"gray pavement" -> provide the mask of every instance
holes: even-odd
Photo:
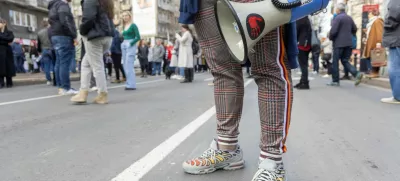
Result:
[[[162,143],[211,108],[214,103],[212,89],[205,80],[210,80],[211,74],[196,74],[194,84],[181,84],[177,81],[164,81],[162,77],[154,77],[147,79],[139,79],[138,91],[126,92],[121,85],[115,85],[110,91],[110,105],[72,105],[69,101],[69,97],[45,97],[56,93],[55,89],[44,85],[25,86],[0,92],[0,180],[9,181],[109,181],[134,163],[139,161],[155,148],[163,148]],[[355,88],[350,81],[341,82],[342,87],[325,87],[327,80],[317,77],[311,81],[311,91],[295,91],[292,121],[288,141],[288,152],[285,158],[285,163],[290,181],[308,181],[312,180],[335,181],[379,181],[400,180],[400,148],[398,144],[400,139],[400,114],[398,106],[378,103],[381,97],[391,96],[389,90],[362,85]],[[257,87],[253,81],[246,89],[243,117],[240,128],[240,143],[244,150],[246,165],[245,169],[233,172],[221,171],[212,174],[197,176],[182,173],[181,164],[185,159],[198,155],[207,148],[215,133],[215,117],[213,116],[169,154],[163,155],[161,160],[150,160],[156,164],[140,179],[146,181],[239,181],[250,180],[257,168],[259,131],[259,123],[257,101]],[[95,97],[93,92],[89,98]]]

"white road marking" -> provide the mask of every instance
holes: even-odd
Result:
[[[204,81],[211,81],[215,79],[213,77],[211,78],[204,79]]]
[[[215,106],[213,106],[193,121],[177,132],[155,148],[139,160],[134,163],[122,172],[112,179],[112,181],[138,181],[154,167],[165,158],[177,147],[185,140],[205,123],[216,113]],[[244,86],[248,86],[253,80],[247,80]]]
[[[46,96],[33,98],[18,100],[14,101],[4,102],[0,103],[0,106],[2,106],[14,104],[28,102],[40,100],[49,99],[58,97],[62,97],[62,95],[52,95],[50,96]],[[139,85],[144,84],[148,84],[158,82],[164,81],[164,79],[158,79],[160,80],[155,80],[143,82],[136,83]],[[117,86],[113,86],[107,88],[109,89],[114,89],[118,88],[125,87],[125,85],[119,85]]]
[[[293,77],[292,80],[300,80],[302,78],[300,77]],[[314,80],[316,78],[312,77],[308,77],[309,80]]]

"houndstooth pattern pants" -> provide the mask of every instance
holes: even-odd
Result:
[[[291,76],[283,42],[283,28],[279,27],[266,35],[254,47],[255,53],[251,53],[249,57],[252,67],[252,71],[255,81],[258,86],[258,97],[261,128],[261,136],[260,147],[261,151],[260,158],[265,158],[280,161],[282,155],[286,150],[285,143],[290,123],[291,109],[293,97],[293,92]],[[195,26],[200,44],[204,51],[206,59],[214,77],[214,92],[216,108],[217,124],[217,132],[220,142],[237,140],[239,123],[241,118],[243,104],[244,88],[244,84],[241,65],[232,59],[227,46],[219,33],[214,12],[214,5],[217,0],[200,0],[199,11],[195,20]],[[258,0],[234,0],[238,2],[254,2]]]

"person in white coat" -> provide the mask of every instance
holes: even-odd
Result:
[[[194,64],[193,63],[193,51],[192,47],[193,37],[188,25],[182,25],[182,37],[178,34],[176,34],[176,38],[179,42],[179,51],[178,62],[178,66],[181,67],[185,68],[185,79],[180,83],[185,83],[192,82],[193,79],[191,75],[194,75],[190,72],[193,71]]]

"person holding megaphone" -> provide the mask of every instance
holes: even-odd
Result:
[[[297,62],[296,58],[298,53],[296,29],[296,21],[312,13],[319,11],[327,6],[329,0],[290,0],[290,2],[280,2],[283,0],[251,0],[247,1],[235,0],[181,0],[179,23],[185,24],[194,24],[199,41],[203,49],[210,68],[214,77],[214,90],[217,124],[217,137],[212,141],[210,146],[202,155],[184,162],[182,166],[185,172],[192,174],[202,174],[211,173],[217,170],[235,170],[244,168],[243,152],[238,142],[239,126],[243,105],[244,88],[243,75],[241,63],[249,59],[251,63],[253,76],[258,88],[258,99],[261,127],[260,153],[258,170],[251,181],[286,181],[285,171],[282,158],[287,149],[285,145],[290,123],[293,98],[293,88],[290,69],[297,68]]]

